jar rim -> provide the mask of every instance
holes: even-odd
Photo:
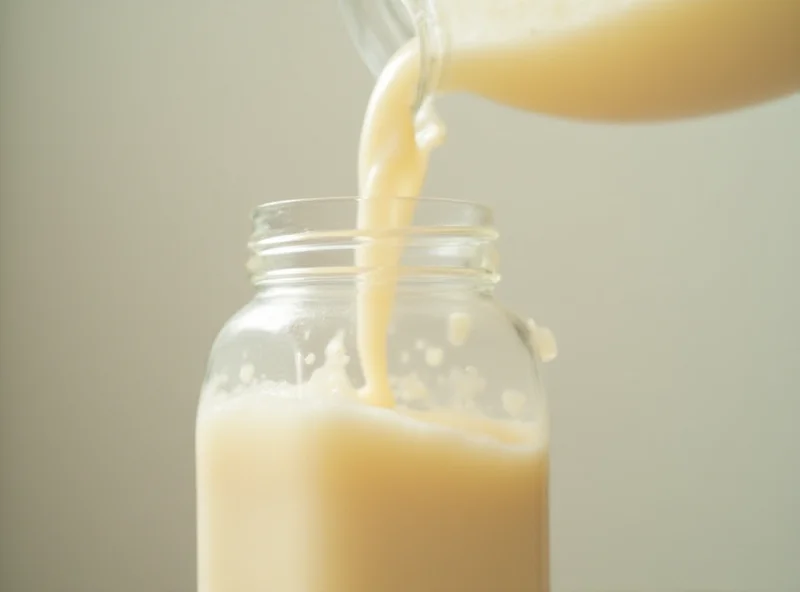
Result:
[[[253,256],[248,266],[255,283],[277,278],[365,274],[377,270],[359,263],[357,254],[366,245],[382,245],[390,249],[398,249],[404,256],[396,265],[410,273],[433,275],[480,275],[494,279],[496,272],[495,244],[498,234],[494,226],[492,209],[486,205],[468,201],[444,198],[387,198],[390,203],[414,204],[414,216],[409,224],[398,227],[368,229],[358,226],[358,217],[361,204],[371,200],[357,197],[314,197],[280,200],[259,205],[253,212],[253,231],[248,245]]]
[[[326,196],[291,198],[281,199],[262,203],[255,207],[251,216],[255,220],[258,216],[275,212],[288,208],[313,204],[352,203],[358,204],[374,198],[367,198],[356,196],[345,196]],[[443,206],[459,207],[472,210],[473,213],[492,224],[494,213],[490,206],[475,201],[436,197],[411,197],[395,196],[387,199],[396,203],[414,203],[416,208],[424,207],[428,204],[437,204]]]

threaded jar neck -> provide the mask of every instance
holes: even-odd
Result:
[[[390,245],[403,249],[400,262],[388,267],[400,282],[431,282],[464,281],[489,287],[498,281],[496,244],[497,234],[490,209],[477,204],[453,200],[424,198],[416,200],[415,217],[411,225],[380,232],[372,232],[355,228],[360,198],[335,197],[291,200],[268,203],[257,208],[253,215],[253,231],[249,243],[251,254],[248,267],[253,284],[257,286],[291,283],[351,281],[387,270],[359,267],[356,256],[359,249],[373,245]],[[405,202],[415,198],[392,198]]]

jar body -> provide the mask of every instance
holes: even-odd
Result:
[[[486,592],[548,592],[548,419],[536,352],[526,324],[497,304],[487,289],[477,289],[475,282],[401,279],[396,287],[387,359],[395,401],[392,408],[376,408],[359,398],[362,374],[356,348],[358,279],[338,277],[301,285],[292,282],[265,287],[223,327],[212,349],[197,418],[198,539],[200,592],[377,592],[437,591]]]

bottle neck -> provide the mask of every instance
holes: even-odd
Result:
[[[432,101],[439,90],[447,55],[448,45],[446,35],[446,29],[443,25],[442,17],[435,0],[406,0],[408,5],[416,6],[416,12],[412,12],[415,25],[415,34],[418,44],[418,48],[420,63],[419,82],[415,109],[418,113],[427,104]]]
[[[414,40],[418,43],[420,66],[419,85],[416,104],[417,110],[434,96],[439,88],[448,52],[449,41],[440,0],[340,0],[341,11],[348,31],[362,59],[376,78],[395,54],[402,48]]]

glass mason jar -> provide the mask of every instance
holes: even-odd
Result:
[[[471,203],[433,199],[419,199],[412,227],[372,236],[354,229],[359,200],[348,197],[273,202],[255,210],[249,267],[256,296],[227,322],[213,344],[197,417],[198,572],[200,592],[390,592],[458,590],[462,592],[547,592],[549,588],[548,487],[548,414],[538,366],[547,353],[534,340],[535,326],[506,311],[492,296],[498,277],[492,211]],[[355,266],[358,246],[382,241],[402,244],[387,351],[394,406],[377,408],[361,399],[362,373],[355,341],[359,322],[357,297],[365,276],[375,271]]]

